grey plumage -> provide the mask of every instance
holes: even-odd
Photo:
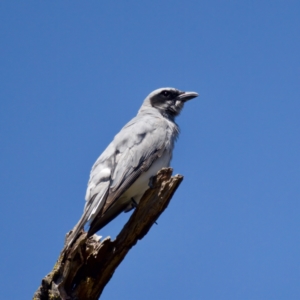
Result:
[[[185,92],[172,88],[161,88],[150,93],[146,98],[137,115],[130,122],[125,125],[96,161],[92,168],[86,194],[86,202],[83,214],[75,228],[68,238],[67,246],[70,246],[86,223],[89,222],[90,226],[88,232],[89,237],[103,227],[123,211],[128,211],[138,204],[142,196],[148,187],[149,179],[157,173],[161,168],[169,166],[175,142],[179,133],[179,127],[174,121],[175,118],[181,111],[185,102],[199,95],[194,92]]]

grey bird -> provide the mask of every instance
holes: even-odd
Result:
[[[148,188],[149,181],[151,177],[156,175],[161,168],[170,166],[174,144],[179,134],[179,128],[174,119],[180,114],[185,102],[198,96],[196,92],[184,92],[177,89],[168,87],[158,89],[152,92],[147,96],[138,112],[137,116],[124,126],[94,164],[91,171],[85,198],[86,202],[83,214],[81,218],[67,239],[67,247],[69,247],[76,238],[86,223],[89,223],[88,236],[92,235],[105,226],[122,212],[127,212],[137,206],[144,193]]]

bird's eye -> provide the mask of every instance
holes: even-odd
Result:
[[[167,91],[163,91],[162,94],[166,97],[168,97],[170,94],[171,93]]]

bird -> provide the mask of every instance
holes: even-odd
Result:
[[[169,167],[175,143],[179,134],[179,127],[174,120],[181,112],[185,103],[199,95],[195,92],[186,92],[170,87],[156,89],[150,93],[145,99],[136,116],[125,125],[95,162],[91,170],[85,198],[86,201],[83,213],[79,221],[67,238],[67,247],[70,247],[86,224],[89,224],[88,233],[88,237],[93,235],[115,218],[122,212],[128,212],[136,207],[144,193],[149,187],[149,181],[162,167]]]

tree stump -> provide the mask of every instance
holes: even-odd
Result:
[[[183,176],[179,175],[172,176],[172,168],[164,168],[158,172],[151,182],[151,187],[146,191],[137,207],[115,240],[111,240],[109,236],[101,240],[95,235],[87,239],[87,233],[82,231],[77,239],[67,250],[63,249],[53,269],[42,281],[40,286],[33,296],[33,300],[98,300],[104,288],[113,275],[115,270],[125,257],[129,250],[140,240],[144,237],[158,218],[168,205],[173,195],[183,179]]]

